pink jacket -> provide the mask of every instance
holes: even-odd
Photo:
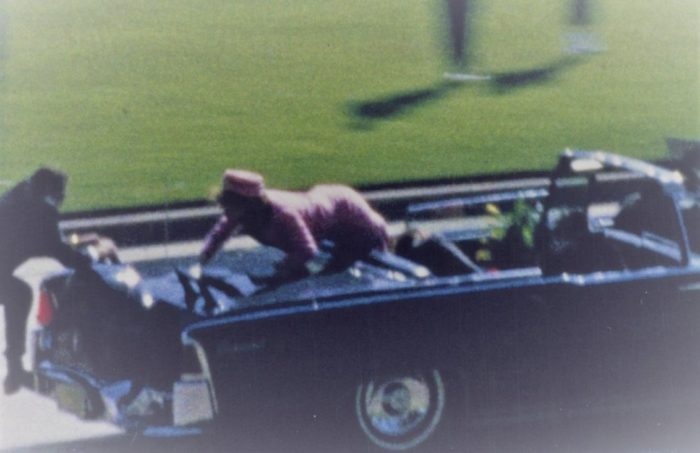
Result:
[[[340,185],[318,185],[305,192],[294,192],[270,189],[265,192],[272,207],[272,217],[268,225],[257,231],[247,231],[242,227],[231,221],[224,215],[206,236],[202,254],[211,257],[221,246],[232,233],[248,234],[262,244],[278,248],[286,253],[286,265],[296,269],[302,266],[319,251],[319,243],[323,240],[330,240],[336,244],[336,253],[348,253],[359,256],[375,249],[386,250],[388,242],[387,224],[381,215],[374,211],[359,193],[349,187]]]

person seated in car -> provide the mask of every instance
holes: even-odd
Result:
[[[545,275],[551,275],[563,273],[587,273],[600,271],[625,269],[626,265],[618,250],[614,247],[600,234],[595,234],[590,230],[587,212],[581,207],[565,210],[551,225],[545,221],[541,222],[535,233],[535,248],[537,249],[540,268]]]
[[[222,188],[217,200],[225,212],[206,237],[200,255],[200,263],[205,264],[210,260],[230,236],[236,234],[247,234],[262,244],[282,250],[286,255],[283,261],[277,265],[276,281],[302,277],[317,270],[307,265],[320,253],[320,243],[328,241],[333,244],[333,268],[342,268],[367,255],[373,250],[386,250],[388,243],[387,225],[383,217],[369,206],[365,199],[352,188],[341,185],[318,185],[305,192],[298,192],[270,189],[266,188],[262,175],[250,171],[229,169],[223,175]]]
[[[47,168],[41,168],[32,175],[9,190],[0,197],[0,304],[4,305],[5,316],[7,375],[4,382],[4,392],[9,395],[16,392],[23,386],[30,385],[32,379],[30,374],[23,369],[22,360],[25,350],[26,324],[32,301],[32,291],[29,285],[13,275],[14,271],[27,260],[33,257],[53,257],[68,267],[79,268],[90,266],[90,258],[76,251],[63,241],[59,228],[59,216],[58,209],[64,198],[67,177],[63,173]]]
[[[395,242],[394,251],[397,255],[425,266],[433,274],[437,276],[449,276],[475,272],[479,273],[484,271],[456,245],[440,234],[436,233],[431,234],[415,229],[411,229],[400,235]]]
[[[677,214],[673,200],[664,192],[662,187],[655,183],[650,183],[643,186],[638,190],[626,196],[621,205],[620,210],[614,221],[615,228],[636,234],[641,236],[645,231],[667,239],[678,240],[680,233]]]
[[[620,211],[614,219],[614,227],[625,232],[663,242],[681,244],[683,240],[680,225],[681,221],[674,202],[670,196],[666,194],[661,186],[653,182],[643,186],[638,190],[626,196],[621,204]],[[625,251],[625,260],[629,267],[634,269],[657,265],[663,262],[664,258],[642,247],[636,247],[626,246]],[[673,265],[675,260],[670,258],[666,264]]]

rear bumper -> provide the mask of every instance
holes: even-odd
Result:
[[[99,390],[99,386],[86,377],[77,372],[64,368],[54,367],[45,362],[34,369],[35,389],[42,394],[49,396],[57,402],[59,408],[75,415],[82,419],[94,419],[105,415],[105,406]]]
[[[55,400],[60,408],[83,419],[103,418],[121,426],[136,426],[143,422],[147,424],[157,418],[159,422],[179,426],[189,426],[213,420],[217,411],[214,393],[209,379],[206,359],[198,345],[193,348],[196,369],[182,374],[179,380],[173,383],[172,392],[155,390],[148,387],[134,388],[134,381],[129,379],[110,382],[98,380],[69,366],[65,366],[55,363],[51,358],[51,351],[54,346],[52,333],[45,329],[36,329],[31,334],[32,371],[34,376],[34,390]]]

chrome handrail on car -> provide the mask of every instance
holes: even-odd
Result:
[[[527,189],[505,192],[492,193],[483,195],[455,198],[411,204],[407,207],[406,212],[409,216],[415,215],[424,212],[459,207],[464,207],[477,206],[492,203],[500,203],[528,199],[540,199],[548,196],[549,191],[543,187],[538,189]]]

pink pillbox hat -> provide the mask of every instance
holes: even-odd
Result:
[[[222,184],[222,189],[224,192],[229,191],[243,196],[252,197],[259,197],[263,195],[265,189],[263,176],[257,173],[244,170],[237,170],[229,169],[224,172]]]

